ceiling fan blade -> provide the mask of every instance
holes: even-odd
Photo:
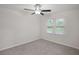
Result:
[[[31,14],[32,15],[36,14],[35,13],[35,12]]]
[[[51,10],[41,10],[41,12],[51,12]]]
[[[44,15],[44,13],[39,13],[42,15]]]
[[[24,8],[24,10],[30,11],[34,11],[35,10],[29,9]]]

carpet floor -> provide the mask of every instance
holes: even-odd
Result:
[[[11,48],[1,51],[0,50],[0,55],[79,55],[79,50],[77,49],[66,46],[55,43],[45,40],[41,39],[38,40],[25,44]]]

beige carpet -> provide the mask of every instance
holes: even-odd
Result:
[[[49,41],[40,39],[41,40],[37,40],[26,44],[22,45],[12,48],[2,51],[0,51],[0,55],[75,55],[79,54],[79,50],[69,47],[62,45],[50,42]]]

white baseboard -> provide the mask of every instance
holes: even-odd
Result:
[[[70,47],[75,49],[79,49],[79,47],[75,47],[67,44],[54,41],[50,40],[46,39],[48,38],[42,38],[45,40],[52,42],[59,44]]]

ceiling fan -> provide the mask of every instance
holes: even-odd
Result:
[[[39,4],[37,4],[33,7],[35,7],[35,10],[31,9],[24,8],[24,10],[29,11],[33,11],[32,15],[37,14],[45,15],[44,14],[43,12],[51,12],[51,10],[43,10],[41,9],[41,5]]]

